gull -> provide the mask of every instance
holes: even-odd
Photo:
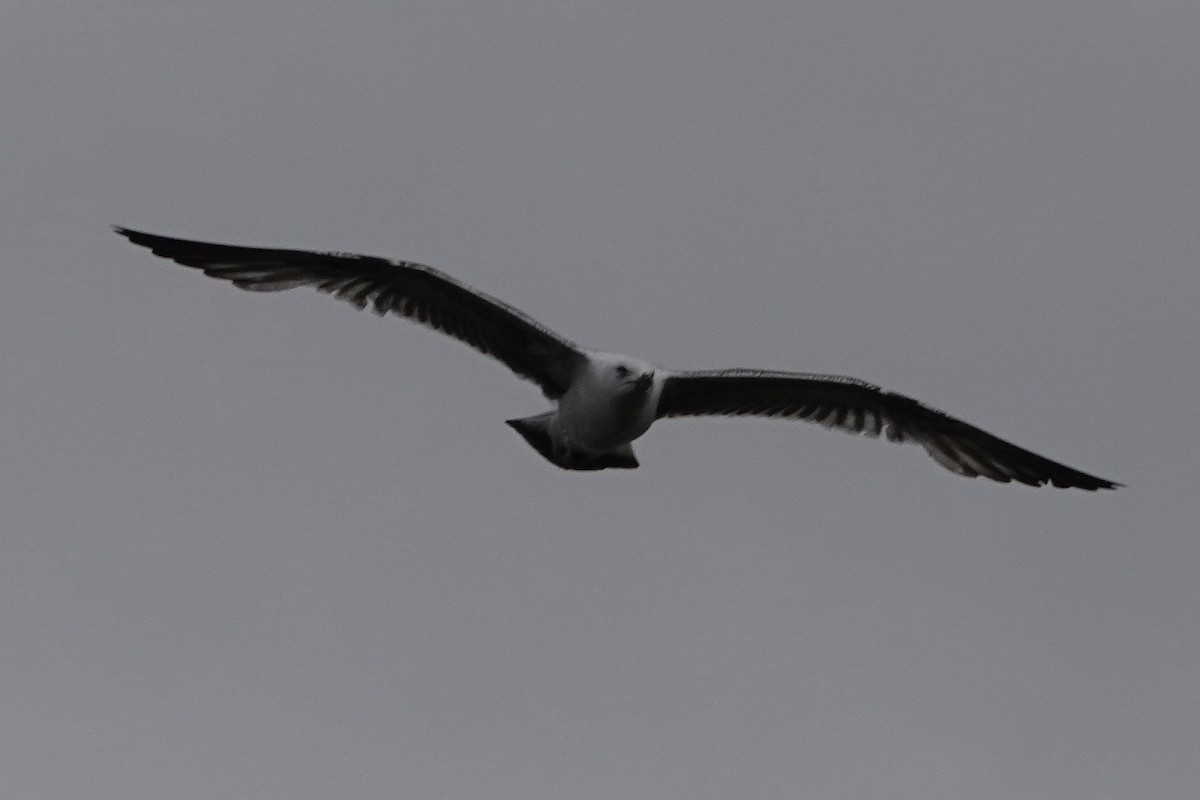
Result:
[[[850,377],[752,369],[681,371],[664,369],[637,358],[592,350],[575,344],[520,311],[427,265],[357,254],[246,247],[178,239],[117,227],[113,230],[158,255],[250,291],[271,292],[309,286],[380,315],[395,314],[455,338],[503,363],[518,376],[537,384],[555,408],[542,414],[507,421],[537,452],[554,465],[567,470],[635,469],[639,465],[631,446],[658,418],[703,416],[753,416],[808,420],[832,429],[920,445],[941,467],[961,476],[1092,491],[1122,486],[1035,454],[911,398]]]

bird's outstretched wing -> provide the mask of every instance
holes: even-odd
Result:
[[[307,285],[378,314],[394,313],[449,335],[506,364],[516,375],[537,383],[551,400],[560,397],[567,389],[576,370],[586,359],[578,347],[518,310],[425,265],[362,255],[244,247],[177,239],[116,227],[115,231],[160,256],[203,271],[207,275],[232,282],[238,288],[255,291],[281,291]]]
[[[1078,471],[1019,447],[913,399],[858,380],[836,376],[748,370],[676,372],[665,379],[657,410],[657,418],[708,415],[777,417],[815,421],[827,427],[876,437],[882,434],[892,441],[919,443],[943,468],[968,477],[984,476],[996,481],[1092,490],[1117,488],[1120,484]]]

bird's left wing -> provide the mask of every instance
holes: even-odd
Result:
[[[577,346],[511,306],[474,289],[433,268],[419,264],[361,255],[244,247],[177,239],[116,227],[118,233],[159,255],[251,291],[280,291],[307,285],[381,315],[393,313],[447,334],[504,363],[519,376],[538,384],[551,400],[562,396],[585,357]]]
[[[1093,490],[1116,488],[1119,484],[1089,475],[1019,447],[913,399],[849,377],[752,370],[725,370],[674,373],[665,378],[656,413],[658,418],[709,415],[778,417],[814,421],[831,428],[878,437],[881,433],[894,442],[914,441],[922,446],[939,464],[955,473],[969,477],[983,476],[997,481]]]

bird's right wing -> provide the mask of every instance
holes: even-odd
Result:
[[[664,380],[656,417],[715,415],[777,417],[815,421],[827,427],[877,437],[882,434],[896,442],[912,441],[921,445],[939,464],[955,473],[969,477],[983,476],[996,481],[1092,490],[1116,488],[1119,484],[1082,472],[1019,447],[913,399],[855,379],[836,376],[749,370],[725,370],[673,373]]]
[[[578,367],[587,359],[576,345],[514,308],[425,265],[361,255],[233,246],[170,238],[117,227],[116,231],[135,244],[149,248],[153,253],[231,283],[242,289],[256,291],[280,291],[307,285],[379,314],[393,313],[449,335],[504,363],[519,376],[537,383],[551,400],[566,392]]]

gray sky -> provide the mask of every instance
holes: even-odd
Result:
[[[97,2],[11,4],[0,13],[0,224],[5,250],[0,308],[0,741],[6,793],[29,800],[155,798],[982,798],[1192,798],[1200,781],[1200,456],[1192,409],[1199,391],[1200,6],[1186,2],[488,2]],[[155,258],[107,231],[110,223],[214,241],[365,252],[428,262],[518,306],[579,343],[678,367],[756,367],[848,373],[918,397],[1020,444],[1131,487],[1097,495],[960,480],[919,452],[800,424],[750,420],[662,422],[637,443],[640,471],[575,474],[554,470],[502,422],[546,408],[538,391],[455,341],[306,292],[251,296]]]

